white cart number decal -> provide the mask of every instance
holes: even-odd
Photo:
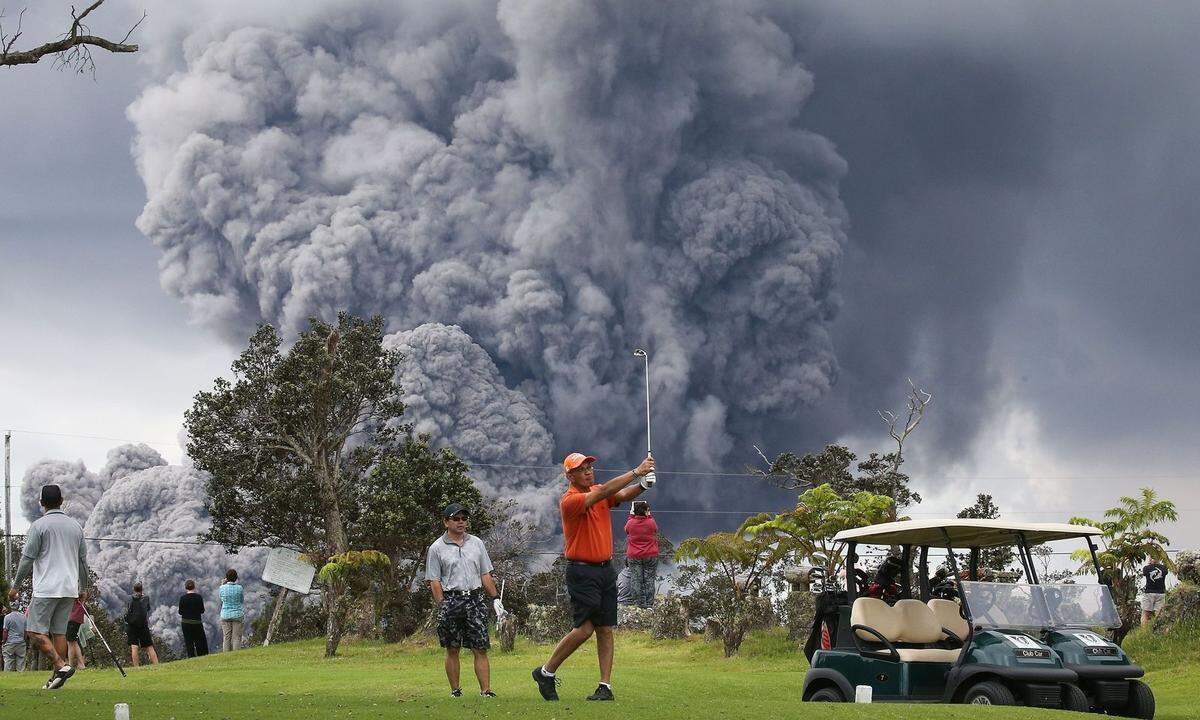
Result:
[[[1079,633],[1074,633],[1075,637],[1081,641],[1085,646],[1092,647],[1110,647],[1110,643],[1100,636],[1094,633],[1084,632]]]
[[[1011,643],[1018,648],[1027,649],[1041,649],[1042,646],[1031,638],[1025,635],[1004,634],[1004,637]]]

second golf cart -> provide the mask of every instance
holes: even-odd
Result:
[[[818,598],[817,611],[806,650],[811,665],[801,694],[804,701],[853,701],[856,686],[870,685],[874,701],[965,703],[1041,707],[1094,712],[1152,720],[1155,703],[1150,688],[1139,680],[1144,671],[1099,633],[1121,624],[1109,588],[1103,584],[1040,584],[1030,548],[1043,543],[1068,539],[1085,539],[1097,572],[1101,576],[1093,537],[1102,534],[1098,528],[1065,524],[1025,524],[991,520],[959,519],[940,521],[898,521],[841,532],[834,539],[846,543],[847,590],[826,588]],[[980,550],[1015,545],[1026,582],[985,582],[980,580]],[[873,582],[857,567],[859,545],[900,547],[900,555],[884,559]],[[948,568],[929,576],[929,548],[945,552]],[[970,567],[960,574],[954,550],[968,553]],[[915,560],[918,578],[914,588],[911,575]]]

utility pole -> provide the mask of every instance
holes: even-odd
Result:
[[[4,569],[6,585],[11,586],[12,576],[12,545],[11,522],[11,431],[5,431],[4,485],[4,515],[5,529],[4,548],[5,554]]]

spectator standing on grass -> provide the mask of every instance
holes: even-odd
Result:
[[[68,653],[66,638],[67,623],[75,600],[81,597],[88,577],[87,552],[82,529],[79,523],[62,512],[63,495],[58,485],[50,484],[41,488],[40,501],[44,514],[30,526],[20,562],[9,592],[10,602],[17,598],[17,586],[32,575],[33,581],[33,595],[27,611],[27,629],[34,646],[52,661],[54,672],[44,685],[44,689],[59,689],[76,671],[65,659]]]
[[[66,636],[68,647],[68,661],[77,671],[85,669],[86,665],[80,640],[80,630],[84,622],[84,609],[83,600],[87,598],[85,593],[83,598],[76,600],[68,620]]]
[[[202,596],[196,591],[195,580],[189,579],[185,583],[185,593],[180,597],[178,605],[178,612],[181,618],[181,627],[185,648],[187,658],[208,655],[207,639],[203,625],[202,617],[204,612],[204,605]]]
[[[244,595],[242,586],[237,583],[238,573],[232,568],[226,572],[226,582],[219,587],[219,595],[221,602],[221,609],[220,622],[223,637],[222,644],[223,653],[239,650],[241,646],[244,617],[243,599]]]
[[[445,533],[432,543],[427,552],[426,574],[437,609],[437,632],[440,645],[446,650],[445,669],[453,697],[461,697],[460,670],[460,648],[465,647],[472,649],[474,669],[480,688],[480,695],[485,698],[497,697],[490,687],[490,667],[487,652],[490,647],[488,611],[484,591],[491,600],[499,621],[505,612],[492,576],[492,563],[482,540],[466,532],[470,512],[460,504],[452,503],[443,510]]]
[[[627,536],[626,563],[630,571],[629,590],[633,603],[643,608],[650,608],[653,604],[657,580],[657,567],[660,550],[657,538],[658,528],[647,501],[637,500],[632,503],[631,512],[624,528]]]
[[[1141,570],[1145,581],[1141,604],[1142,609],[1141,624],[1144,628],[1151,623],[1156,614],[1163,606],[1166,590],[1167,568],[1161,563],[1157,561],[1151,561]]]
[[[6,607],[3,619],[3,628],[0,637],[0,650],[3,660],[3,671],[24,672],[26,660],[26,618],[23,612],[18,611],[15,607]]]
[[[149,619],[150,607],[149,600],[143,593],[143,587],[141,583],[135,583],[133,587],[133,594],[124,617],[127,628],[127,636],[130,647],[131,660],[133,667],[140,667],[140,649],[145,649],[148,661],[152,664],[157,665],[159,661],[153,642],[149,626]]]

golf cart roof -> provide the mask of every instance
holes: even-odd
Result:
[[[1057,540],[1101,535],[1102,531],[1095,527],[1062,523],[1017,523],[1000,520],[972,519],[946,519],[942,520],[907,520],[873,525],[840,532],[834,537],[835,541],[851,541],[863,544],[945,547],[946,541],[943,530],[948,534],[953,547],[985,547],[1015,545],[1018,533],[1023,533],[1031,545]]]

